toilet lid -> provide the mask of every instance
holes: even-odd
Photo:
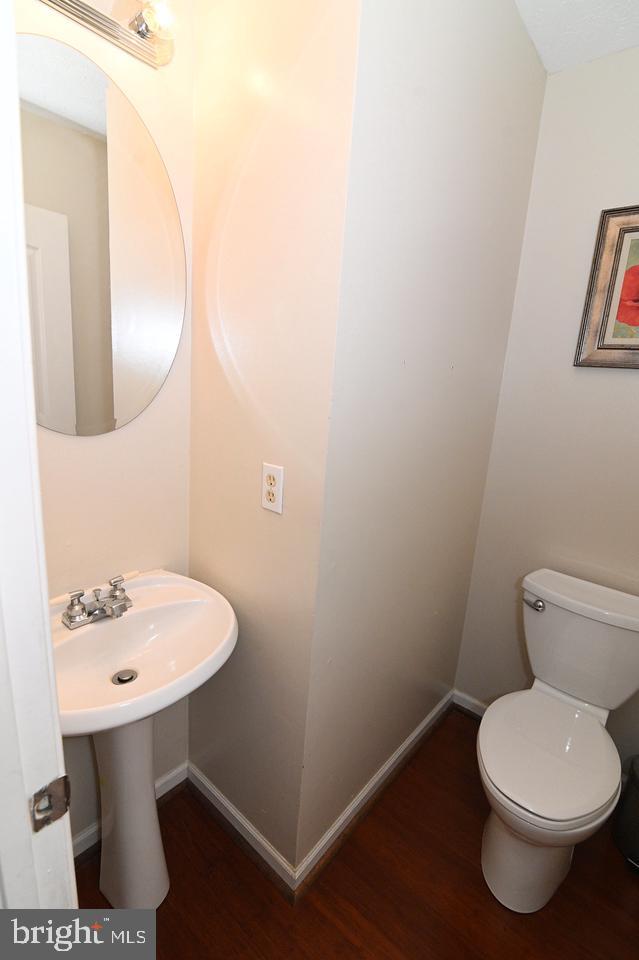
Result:
[[[594,715],[556,697],[535,689],[505,695],[488,708],[481,722],[478,740],[478,749],[486,772],[497,789],[521,807],[545,819],[557,821],[575,819],[592,813],[609,801],[618,789],[621,771],[620,759],[614,744],[604,727]]]

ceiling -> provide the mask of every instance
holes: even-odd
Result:
[[[555,72],[634,46],[639,46],[639,0],[515,0],[527,29],[548,72]]]
[[[18,39],[18,67],[20,99],[102,135],[106,135],[106,90],[109,79],[96,65],[71,47],[42,36],[20,35]]]

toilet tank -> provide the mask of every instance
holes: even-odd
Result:
[[[609,710],[617,708],[639,689],[639,597],[624,593],[547,569],[541,569],[526,576],[523,581],[524,593],[524,625],[527,649],[535,677],[576,698]],[[530,605],[543,600],[543,610],[539,611]]]

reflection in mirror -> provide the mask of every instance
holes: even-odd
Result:
[[[18,39],[27,258],[37,417],[41,425],[66,434],[91,435],[112,431],[136,417],[153,399],[169,372],[179,343],[184,313],[185,283],[184,249],[178,212],[168,176],[154,142],[128,99],[95,64],[71,47],[48,38],[23,35]]]

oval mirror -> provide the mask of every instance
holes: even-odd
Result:
[[[72,47],[43,36],[20,35],[18,41],[27,260],[37,419],[40,425],[69,435],[94,435],[109,432],[129,423],[152,401],[168,375],[179,344],[184,316],[186,280],[184,244],[176,202],[164,164],[151,136],[128,99],[99,67]]]

